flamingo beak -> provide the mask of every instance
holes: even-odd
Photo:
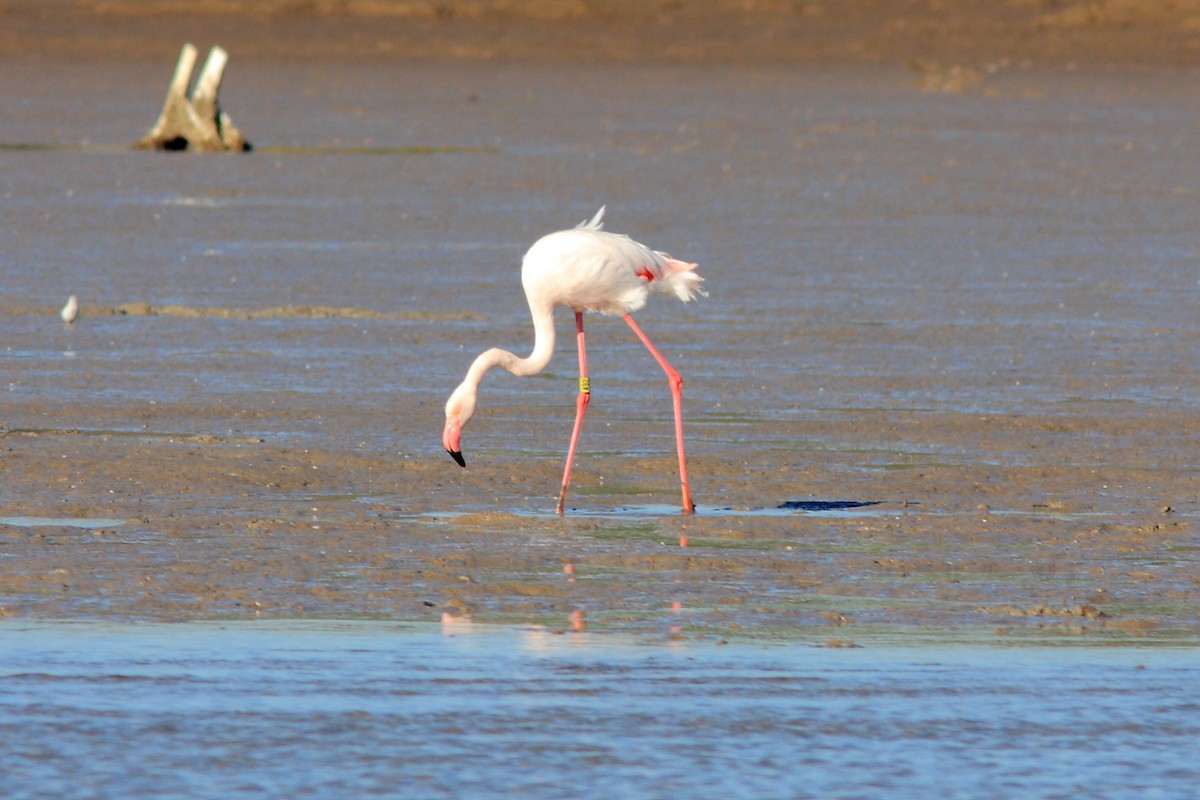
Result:
[[[447,452],[458,465],[465,468],[465,460],[462,454],[460,442],[461,438],[461,425],[456,419],[448,419],[445,426],[443,434],[443,444]]]

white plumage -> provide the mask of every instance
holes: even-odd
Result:
[[[644,306],[651,291],[670,294],[685,302],[706,294],[699,286],[704,281],[696,272],[696,264],[680,261],[663,252],[653,250],[627,236],[603,231],[603,205],[590,221],[585,220],[574,228],[542,236],[527,252],[522,263],[522,282],[533,319],[535,341],[532,353],[526,359],[499,348],[487,350],[475,359],[462,382],[447,400],[443,445],[458,464],[465,466],[460,444],[462,430],[475,411],[479,386],[485,374],[497,365],[518,376],[538,375],[549,364],[555,348],[554,309],[562,305],[575,311],[580,361],[580,397],[557,511],[561,514],[580,427],[590,394],[590,381],[587,375],[582,316],[585,311],[622,316],[667,373],[674,401],[677,440],[685,514],[693,511],[684,458],[681,411],[681,380],[629,315]]]
[[[60,312],[60,317],[68,325],[72,324],[78,317],[79,307],[77,297],[71,294]]]
[[[576,311],[591,311],[611,315],[622,315],[639,310],[644,306],[650,292],[671,293],[686,303],[705,292],[699,288],[703,280],[695,271],[697,265],[673,259],[667,253],[655,251],[625,235],[603,231],[604,206],[590,221],[581,222],[576,228],[548,234],[537,241],[525,255],[522,268],[522,282],[532,307],[535,303],[569,307]]]

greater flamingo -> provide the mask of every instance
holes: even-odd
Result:
[[[475,411],[478,387],[488,371],[497,365],[518,376],[538,375],[550,363],[555,347],[554,309],[558,306],[570,307],[575,313],[580,375],[575,418],[556,512],[562,514],[583,419],[590,399],[590,381],[587,370],[583,320],[584,311],[622,316],[666,373],[673,400],[683,514],[694,513],[686,469],[682,420],[682,379],[633,320],[630,313],[643,307],[651,291],[673,294],[685,303],[706,293],[699,287],[703,280],[695,271],[697,265],[684,262],[650,249],[626,236],[603,231],[603,205],[592,219],[570,229],[549,234],[536,241],[522,260],[522,282],[532,316],[535,338],[532,354],[525,359],[500,348],[488,349],[474,360],[464,379],[447,400],[443,445],[458,465],[465,467],[460,443],[462,430]]]

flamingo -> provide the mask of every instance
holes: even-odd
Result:
[[[461,432],[476,410],[478,388],[488,370],[498,366],[517,376],[533,376],[543,371],[552,359],[555,345],[554,309],[560,305],[574,310],[580,375],[575,417],[556,512],[562,516],[581,427],[591,396],[587,367],[583,318],[584,311],[621,316],[665,372],[672,395],[682,497],[682,513],[691,515],[694,511],[686,469],[682,420],[682,379],[632,318],[631,313],[642,308],[651,292],[672,294],[685,303],[706,292],[699,288],[704,279],[695,272],[697,264],[684,262],[649,248],[624,235],[603,231],[605,205],[589,220],[580,223],[574,228],[551,233],[537,240],[522,259],[522,282],[532,317],[535,339],[532,354],[525,359],[500,348],[487,349],[474,360],[461,384],[451,394],[445,406],[444,448],[459,466],[466,467],[461,448]]]

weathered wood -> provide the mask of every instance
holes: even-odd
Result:
[[[202,152],[240,151],[249,150],[250,145],[234,125],[229,115],[220,110],[218,96],[224,68],[228,60],[228,53],[218,45],[211,49],[190,96],[186,91],[198,54],[196,48],[189,43],[183,46],[161,113],[151,130],[133,146],[138,149],[187,150]]]

